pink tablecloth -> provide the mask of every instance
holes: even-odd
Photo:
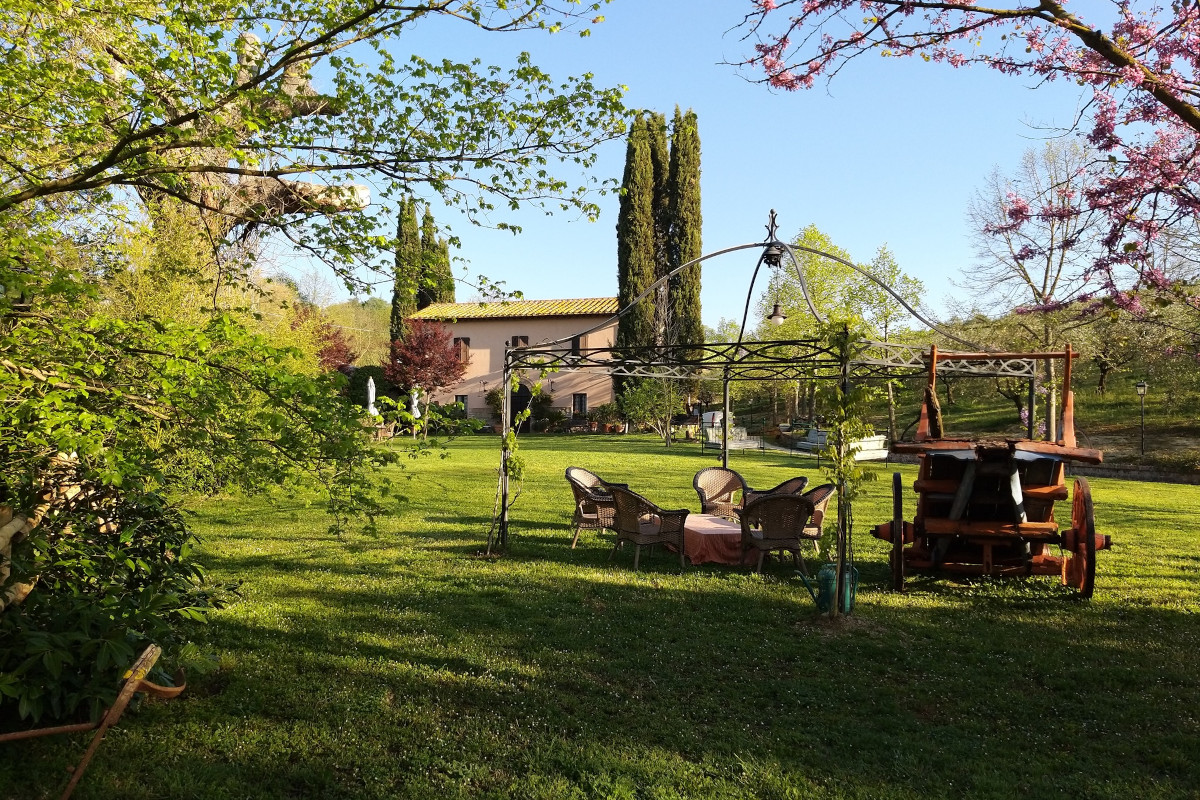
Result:
[[[740,523],[720,517],[706,514],[689,514],[685,522],[685,554],[693,564],[709,563],[740,564],[742,560]]]

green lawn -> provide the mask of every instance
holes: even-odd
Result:
[[[716,460],[689,446],[665,450],[646,437],[525,437],[528,475],[515,510],[510,551],[500,560],[480,557],[492,511],[498,439],[482,436],[455,442],[451,458],[423,460],[396,477],[408,501],[373,537],[332,538],[320,510],[300,502],[213,501],[197,509],[203,559],[216,582],[245,579],[242,600],[216,614],[198,636],[220,659],[220,670],[194,680],[181,699],[142,706],[110,734],[76,794],[77,798],[905,798],[999,797],[1194,798],[1200,783],[1200,546],[1200,488],[1092,480],[1099,530],[1113,536],[1114,549],[1100,554],[1096,597],[1084,603],[1046,579],[968,584],[917,578],[904,596],[886,592],[886,550],[866,530],[890,516],[890,480],[871,483],[856,508],[856,548],[862,583],[854,616],[835,626],[820,616],[790,568],[774,564],[762,578],[737,567],[678,568],[678,560],[656,553],[636,575],[626,552],[609,565],[609,537],[585,531],[576,550],[569,549],[571,496],[561,472],[575,464],[633,485],[664,506],[698,508],[690,477]],[[4,746],[0,763],[0,798],[54,797],[86,739],[79,736]],[[796,472],[820,478],[809,458],[736,453],[731,463],[754,485],[772,485]]]

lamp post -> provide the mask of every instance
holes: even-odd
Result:
[[[1141,413],[1140,436],[1140,451],[1141,455],[1145,455],[1145,396],[1149,385],[1143,380],[1134,385],[1140,400]]]

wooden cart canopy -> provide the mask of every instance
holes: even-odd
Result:
[[[998,450],[1010,452],[1015,457],[1046,458],[1095,464],[1102,463],[1102,451],[1095,449],[1069,446],[1047,441],[1032,441],[1024,439],[983,440],[932,439],[918,442],[894,442],[890,448],[893,453],[922,455],[935,454],[958,455],[967,458]]]

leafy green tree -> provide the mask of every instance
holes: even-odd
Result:
[[[671,152],[667,188],[669,226],[666,271],[670,272],[702,255],[702,223],[700,185],[700,147],[696,114],[690,110],[684,116],[676,106],[672,129]],[[701,266],[697,264],[688,268],[672,279],[669,291],[671,310],[670,314],[680,343],[704,343],[704,329],[701,317]],[[695,358],[698,351],[691,351],[685,355]]]
[[[672,421],[674,416],[684,409],[684,396],[678,381],[665,378],[661,379],[649,378],[632,383],[624,389],[618,400],[621,412],[630,423],[648,427],[660,436],[665,446],[670,447],[672,440]]]
[[[837,261],[823,257],[811,251],[826,252],[849,261],[851,254],[834,244],[830,237],[813,225],[808,225],[792,241],[796,254],[804,280],[803,288],[790,259],[785,258],[782,267],[773,272],[767,289],[758,300],[758,313],[762,322],[757,333],[758,339],[813,339],[818,337],[823,329],[816,318],[811,314],[805,296],[804,287],[815,306],[825,317],[853,320],[856,326],[860,324],[863,316],[862,290],[866,281],[857,272]],[[818,410],[818,384],[814,379],[804,379],[792,388],[795,416],[815,417]],[[787,317],[781,325],[768,327],[766,320],[775,303],[779,303]]]
[[[397,249],[376,215],[394,199],[425,190],[474,218],[495,205],[546,201],[594,215],[596,206],[548,161],[589,167],[594,144],[625,132],[619,92],[595,87],[589,77],[554,81],[522,54],[509,69],[417,56],[396,38],[441,24],[499,30],[538,27],[554,30],[597,7],[553,0],[421,0],[401,6],[380,2],[332,5],[314,0],[241,6],[202,0],[187,5],[100,0],[86,8],[17,1],[0,22],[0,107],[10,112],[0,130],[0,462],[0,499],[20,531],[3,558],[10,569],[0,588],[7,608],[0,616],[0,717],[73,714],[108,701],[131,649],[152,640],[179,649],[182,621],[200,616],[214,598],[186,556],[192,541],[174,505],[184,490],[263,491],[313,476],[326,491],[337,527],[353,513],[379,511],[379,479],[368,469],[388,457],[366,446],[358,410],[343,400],[341,375],[321,375],[285,337],[295,334],[286,323],[268,331],[260,322],[274,312],[253,262],[264,241],[285,242],[330,264],[351,287],[373,281],[356,270]],[[194,281],[176,300],[148,288],[174,275]],[[146,225],[153,245],[136,254],[127,232]],[[21,604],[9,590],[37,584]],[[385,201],[372,204],[363,184],[369,181]],[[309,74],[323,76],[319,92]]]
[[[898,332],[906,329],[911,317],[907,309],[883,288],[872,282],[868,282],[862,287],[865,301],[864,313],[868,334],[886,342],[893,341]],[[904,273],[887,245],[881,245],[867,269],[870,273],[891,288],[912,308],[920,308],[924,287],[921,281]],[[888,380],[886,387],[888,430],[889,441],[897,439],[895,384]]]
[[[769,338],[815,338],[821,327],[810,311],[804,293],[805,288],[814,306],[827,318],[851,319],[860,322],[864,316],[865,307],[863,290],[868,281],[853,269],[836,260],[824,257],[813,251],[828,253],[846,261],[853,261],[849,253],[834,243],[830,237],[814,225],[808,225],[791,241],[804,279],[803,288],[790,260],[785,258],[781,267],[773,272],[767,290],[759,297],[758,308],[760,318],[765,320],[775,303],[779,303],[787,317]],[[760,333],[760,338],[768,338],[765,333]]]

